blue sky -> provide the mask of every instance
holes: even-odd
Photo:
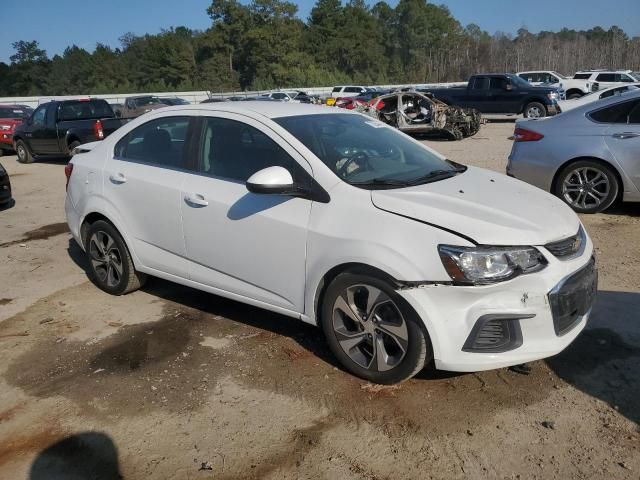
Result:
[[[137,34],[156,33],[162,28],[184,25],[194,29],[206,29],[211,23],[205,11],[211,0],[4,0],[1,10],[4,21],[0,34],[0,61],[8,62],[12,52],[11,43],[17,40],[37,40],[50,56],[63,51],[65,47],[74,44],[92,51],[97,42],[118,46],[118,39],[123,33],[131,31]],[[525,2],[516,0],[434,0],[434,3],[447,5],[455,17],[464,25],[473,22],[491,33],[498,31],[514,33],[518,28],[525,26],[532,32],[543,30],[558,30],[564,27],[581,29],[599,25],[606,29],[612,25],[617,25],[631,35],[640,35],[640,0],[530,0]],[[298,1],[300,16],[306,18],[315,1],[311,0]],[[388,0],[391,5],[397,4],[397,0]]]

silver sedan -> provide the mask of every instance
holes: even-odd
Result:
[[[514,141],[507,168],[507,174],[555,194],[580,213],[595,213],[605,210],[618,200],[633,202],[640,202],[640,92],[630,92],[624,95],[612,97],[582,106],[556,116],[537,120],[521,120],[516,123]]]

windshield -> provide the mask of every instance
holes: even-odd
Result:
[[[552,71],[551,73],[560,79],[566,79],[569,78],[555,71]]]
[[[21,107],[0,107],[0,118],[7,119],[26,119],[30,116],[33,111],[31,108]]]
[[[631,76],[637,81],[640,81],[640,72],[631,72]]]
[[[154,104],[160,104],[162,103],[159,97],[143,97],[141,98],[135,99],[135,104],[137,107],[141,107]]]
[[[348,183],[365,188],[389,188],[413,185],[439,180],[453,176],[466,168],[445,160],[402,133],[376,120],[355,114],[315,114],[309,115],[277,118],[273,119],[300,141],[333,171],[340,178]]]

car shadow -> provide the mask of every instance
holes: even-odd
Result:
[[[241,220],[291,200],[293,197],[281,195],[258,195],[247,192],[230,207],[227,213],[227,218],[231,220]]]
[[[585,329],[567,349],[558,355],[546,360],[547,365],[564,381],[581,391],[608,404],[633,422],[640,423],[640,371],[638,367],[640,359],[640,324],[637,319],[640,308],[640,293],[630,292],[599,291],[588,325]]]
[[[83,479],[106,480],[119,480],[123,478],[120,470],[117,449],[113,441],[108,435],[98,432],[84,432],[68,436],[49,446],[39,453],[31,466],[29,473],[29,480],[76,480]]]
[[[640,216],[640,203],[630,202],[621,203],[623,202],[618,202],[603,213],[613,215],[619,216],[636,217]]]
[[[296,319],[199,290],[155,277],[150,277],[141,290],[151,295],[176,304],[203,312],[212,316],[220,316],[228,320],[292,339],[300,346],[328,364],[341,370],[346,371],[337,361],[327,346],[321,329]],[[87,278],[91,279],[88,273],[88,267],[85,254],[75,240],[70,239],[67,251],[70,258],[84,271]]]

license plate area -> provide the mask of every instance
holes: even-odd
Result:
[[[597,289],[597,283],[598,277],[594,259],[592,258],[590,262],[579,271],[568,277],[558,284],[548,295],[553,317],[554,328],[557,336],[561,336],[567,333],[577,325],[585,314],[589,312],[595,300]]]

